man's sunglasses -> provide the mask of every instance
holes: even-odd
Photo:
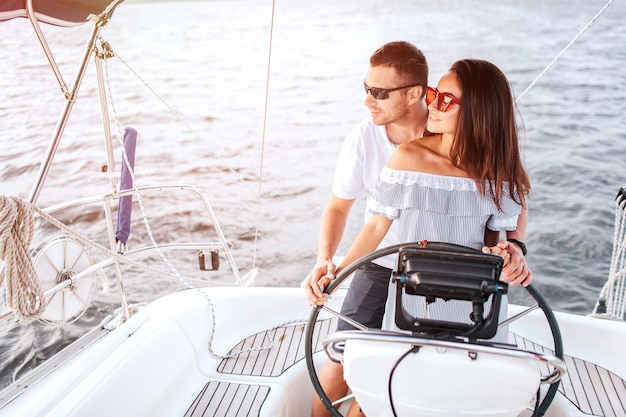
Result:
[[[436,106],[438,110],[442,112],[446,112],[449,106],[453,103],[461,105],[461,101],[452,95],[448,93],[442,93],[437,90],[430,87],[426,87],[426,102],[429,106],[433,101],[437,100]]]
[[[420,85],[422,84],[416,84],[410,85],[389,89],[382,89],[378,88],[370,87],[364,82],[364,89],[366,94],[370,94],[377,100],[384,100],[389,98],[389,93],[395,91]]]

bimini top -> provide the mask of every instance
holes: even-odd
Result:
[[[0,3],[0,21],[4,21],[19,17],[29,18],[29,3],[32,3],[32,10],[37,21],[59,26],[67,27],[79,25],[87,22],[100,15],[104,12],[111,14],[116,6],[124,0],[2,0]]]

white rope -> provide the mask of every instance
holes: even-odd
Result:
[[[0,260],[4,261],[5,267],[4,273],[0,278],[0,285],[6,279],[5,288],[7,305],[19,320],[22,325],[41,316],[46,306],[45,298],[29,253],[29,248],[34,232],[34,219],[31,205],[18,197],[0,196]]]
[[[620,199],[616,204],[615,231],[614,245],[609,276],[609,291],[606,298],[607,304],[607,313],[623,320],[625,308],[626,284],[626,216],[624,210],[626,204],[626,200]]]
[[[624,320],[624,315],[626,308],[626,214],[624,210],[626,209],[626,199],[618,198],[615,209],[615,224],[613,250],[608,279],[601,291],[594,315],[620,320]],[[599,305],[604,302],[604,306]]]

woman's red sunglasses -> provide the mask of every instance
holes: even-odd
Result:
[[[438,110],[442,112],[446,112],[451,103],[455,103],[461,105],[461,101],[452,95],[448,93],[442,93],[435,89],[430,87],[426,87],[426,101],[429,106],[433,101],[437,100],[436,106]]]

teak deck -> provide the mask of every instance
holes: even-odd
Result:
[[[277,377],[304,358],[304,334],[305,324],[292,324],[277,328],[271,338],[266,331],[249,336],[232,348],[231,352],[238,352],[250,348],[268,346],[274,341],[272,348],[252,353],[245,353],[222,361],[218,369],[220,373],[247,377],[247,382],[209,381],[200,392],[184,417],[203,417],[216,416],[231,417],[258,416],[261,408],[271,389],[267,382],[269,378]],[[618,376],[599,366],[567,355],[565,359],[568,371],[561,381],[559,389],[576,407],[589,416],[606,417],[626,417],[626,382]],[[336,328],[336,319],[321,321],[316,327],[314,337],[316,352],[322,349],[322,340]],[[516,344],[523,349],[547,353],[551,351],[514,334]],[[532,411],[521,413],[520,417],[532,416]],[[253,382],[258,378],[258,383]]]

